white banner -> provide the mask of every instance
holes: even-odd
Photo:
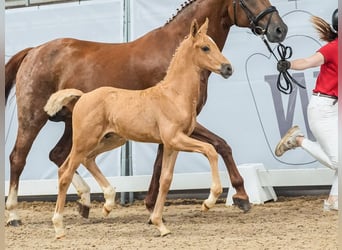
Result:
[[[248,29],[234,26],[230,31],[223,53],[232,62],[234,69],[234,73],[232,77],[226,80],[215,74],[211,75],[209,79],[208,98],[207,103],[198,118],[199,122],[226,140],[233,150],[233,157],[238,165],[248,163],[263,163],[267,169],[318,168],[323,166],[301,149],[294,150],[279,158],[274,155],[274,149],[283,134],[295,124],[299,125],[308,137],[314,140],[306,122],[306,109],[316,78],[319,68],[298,72],[291,72],[296,79],[306,85],[306,89],[295,89],[291,96],[283,95],[275,88],[278,75],[276,68],[276,60],[270,54],[262,40],[256,36]],[[328,0],[324,6],[318,0],[296,1],[287,1],[281,0],[272,2],[277,8],[288,27],[288,34],[283,44],[292,47],[293,51],[292,59],[312,55],[322,44],[310,21],[310,15],[316,15],[321,17],[331,23],[331,13],[337,8],[337,0]],[[158,0],[150,1],[135,0],[133,13],[146,13],[138,15],[136,20],[133,16],[132,27],[140,26],[139,31],[133,32],[133,37],[137,37],[152,28],[159,25],[154,23],[159,21],[161,25],[176,12],[174,7],[169,10],[169,14],[164,21],[153,15],[147,15],[149,8],[155,9],[162,4]],[[133,143],[133,174],[151,174],[157,146],[151,144]],[[177,160],[175,173],[206,172],[210,171],[208,161],[204,156],[193,153],[181,153]],[[220,158],[219,166],[221,171],[227,169]],[[270,44],[274,52],[278,56],[275,44]],[[149,28],[144,31],[141,21],[143,15],[144,25]],[[165,6],[159,11],[152,12],[165,13]]]
[[[274,147],[281,137],[281,134],[294,124],[298,124],[307,136],[311,137],[306,120],[306,106],[316,79],[318,68],[301,72],[291,72],[295,78],[306,85],[306,90],[296,89],[291,96],[281,94],[274,88],[277,75],[276,62],[269,52],[261,39],[252,34],[250,30],[245,28],[232,27],[223,52],[232,63],[234,68],[234,75],[226,81],[213,73],[210,77],[207,103],[198,118],[199,122],[226,140],[233,150],[233,155],[237,164],[256,162],[263,163],[267,169],[306,168],[316,168],[322,166],[302,150],[295,150],[280,158],[274,157]],[[6,10],[6,61],[19,50],[31,46],[36,46],[58,37],[72,37],[87,40],[106,42],[124,42],[123,1],[96,0],[77,3],[63,4]],[[310,55],[322,45],[310,21],[310,15],[316,15],[330,21],[331,14],[337,6],[337,0],[320,1],[316,0],[287,1],[281,0],[273,0],[271,4],[275,5],[289,28],[288,35],[283,43],[293,49],[292,59]],[[34,143],[29,155],[26,167],[20,179],[57,179],[56,166],[48,160],[49,152],[57,142],[63,131],[63,125],[58,123],[48,123],[43,129]],[[184,1],[134,0],[131,4],[131,38],[135,39],[153,29],[163,25],[176,11]],[[156,152],[156,145],[137,143],[133,143],[133,175],[151,174]],[[5,180],[9,179],[9,155],[13,147],[16,135],[17,123],[15,99],[13,90],[6,107],[6,150],[5,154],[6,170]],[[210,172],[208,161],[202,155],[191,153],[181,153],[177,161],[175,171],[179,173]],[[120,150],[99,156],[100,166],[106,176],[120,175]],[[220,159],[220,170],[225,170],[224,162]],[[89,174],[80,167],[83,177]],[[270,44],[276,53],[276,45]]]
[[[83,1],[79,3],[73,3],[49,5],[35,7],[12,9],[6,10],[5,15],[5,45],[6,61],[17,52],[27,47],[36,46],[57,38],[70,37],[79,39],[103,42],[123,42],[123,4],[121,0],[97,0],[95,1]],[[60,123],[48,122],[40,132],[33,145],[27,159],[26,165],[20,179],[22,180],[53,179],[57,178],[57,166],[49,160],[49,153],[64,132],[64,124]],[[17,132],[17,123],[15,90],[13,88],[6,105],[5,116],[5,180],[9,180],[9,172],[10,168],[9,159],[10,154],[14,145]],[[104,173],[108,176],[120,175],[120,148],[114,151],[106,153],[98,157],[97,161]],[[83,167],[79,168],[81,176],[89,176],[89,174]]]

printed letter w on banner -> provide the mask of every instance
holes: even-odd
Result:
[[[281,137],[295,124],[293,123],[294,119],[295,109],[300,107],[296,106],[298,92],[300,97],[301,105],[301,110],[305,124],[308,139],[314,140],[314,138],[308,124],[307,112],[307,108],[309,100],[307,91],[309,89],[303,89],[294,84],[292,93],[287,96],[287,109],[286,107],[286,102],[285,105],[282,97],[283,94],[277,89],[277,81],[278,75],[268,75],[263,79],[269,84],[272,94],[273,102],[275,109],[278,125],[280,136]],[[296,73],[292,75],[301,85],[306,87],[307,85],[305,81],[304,73]]]

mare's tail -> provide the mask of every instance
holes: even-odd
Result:
[[[58,112],[64,107],[66,107],[72,112],[73,108],[77,101],[84,93],[81,91],[77,89],[65,89],[58,91],[51,95],[47,102],[47,103],[44,108],[44,110],[49,116],[53,116]]]
[[[6,104],[11,89],[13,86],[15,82],[17,72],[23,60],[27,54],[32,48],[27,48],[23,50],[22,50],[16,54],[6,63],[5,68],[5,98]]]

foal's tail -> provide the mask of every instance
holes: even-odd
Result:
[[[58,112],[64,107],[66,107],[72,112],[73,108],[77,101],[84,93],[81,91],[77,89],[65,89],[58,91],[51,95],[47,102],[47,103],[44,108],[44,110],[49,116],[53,116]]]
[[[27,48],[23,50],[22,50],[16,54],[6,63],[5,68],[5,98],[6,104],[11,89],[13,86],[15,82],[17,72],[23,60],[26,57],[27,53],[33,48]]]

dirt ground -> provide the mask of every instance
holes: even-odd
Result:
[[[202,200],[182,199],[174,199],[168,201],[164,211],[164,216],[166,224],[173,234],[163,237],[159,237],[159,232],[154,226],[146,224],[149,216],[141,200],[129,206],[117,206],[108,217],[103,218],[101,212],[103,202],[94,202],[88,219],[84,219],[79,216],[75,202],[68,202],[65,209],[64,222],[67,232],[67,236],[61,240],[54,239],[54,231],[51,220],[54,209],[54,202],[20,202],[19,212],[23,222],[22,226],[17,228],[5,227],[5,248],[18,250],[25,249],[97,249],[176,249],[223,249],[227,250],[246,249],[250,250],[257,249],[297,249],[324,250],[337,249],[338,212],[327,212],[322,210],[324,196],[301,196],[299,197],[278,197],[278,201],[253,206],[249,213],[243,213],[237,207],[225,206],[224,199],[220,200],[216,206],[206,213],[200,212]]]

